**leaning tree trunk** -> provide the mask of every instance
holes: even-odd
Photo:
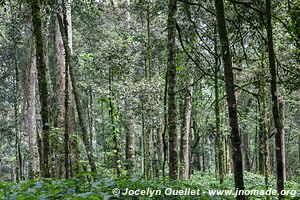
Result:
[[[38,148],[37,136],[36,117],[36,82],[37,84],[36,77],[36,72],[37,68],[36,63],[36,54],[35,45],[33,44],[32,51],[31,64],[29,72],[29,91],[27,103],[28,104],[27,111],[27,116],[28,130],[29,138],[30,160],[30,168],[29,177],[34,179],[38,179],[40,176],[40,164]]]
[[[75,133],[75,124],[74,97],[72,94],[72,86],[71,82],[69,78],[69,72],[68,67],[65,62],[65,50],[62,38],[60,31],[65,31],[59,29],[59,23],[57,18],[56,23],[55,37],[57,56],[57,62],[59,69],[60,76],[59,89],[59,109],[58,120],[57,124],[59,128],[64,129],[64,151],[65,177],[68,178],[73,174],[71,169],[75,166],[75,170],[77,167],[76,155],[70,155],[76,151],[76,147],[74,145],[74,141],[70,141],[69,134]],[[67,24],[68,45],[72,51],[72,34],[71,11],[71,0],[63,1],[66,14]],[[63,155],[57,155],[60,157]],[[73,144],[71,147],[70,143]]]
[[[271,0],[266,0],[266,5],[267,27],[268,48],[269,60],[269,64],[271,79],[271,83],[272,107],[274,125],[276,129],[275,137],[276,153],[277,175],[277,190],[279,194],[279,199],[283,199],[284,197],[281,193],[284,189],[284,176],[285,178],[284,169],[284,163],[283,134],[283,124],[282,119],[280,115],[278,98],[277,83],[277,73],[276,68],[275,55],[273,43],[272,23],[271,12]]]
[[[231,131],[231,138],[233,154],[234,173],[235,187],[240,190],[244,190],[243,167],[243,162],[241,150],[241,141],[239,133],[238,122],[237,110],[237,106],[234,88],[234,82],[232,64],[231,55],[229,46],[229,42],[226,28],[226,24],[224,10],[224,4],[223,0],[215,0],[215,4],[217,17],[217,24],[221,46],[222,57],[225,71],[225,75],[226,91],[228,107],[229,116]],[[245,195],[239,195],[235,198],[241,200],[245,199]]]
[[[43,166],[42,169],[42,173],[43,177],[48,178],[50,177],[49,156],[49,135],[50,131],[49,118],[49,111],[48,92],[47,73],[47,69],[45,60],[44,43],[44,39],[42,29],[42,23],[41,4],[40,0],[31,0],[32,10],[32,14],[33,18],[32,19],[33,23],[35,40],[36,48],[37,68],[38,76],[38,81],[40,98],[41,106],[41,111],[43,138],[43,155],[42,162]]]
[[[177,0],[169,0],[168,7],[168,19],[167,23],[168,35],[168,78],[167,76],[168,82],[168,124],[169,146],[169,175],[170,179],[178,179],[178,164],[177,141],[177,121],[176,98],[176,54],[175,56],[176,46],[175,40],[176,34],[176,18],[177,4]]]
[[[86,125],[84,120],[86,119],[84,115],[84,113],[80,100],[79,94],[76,83],[74,72],[74,62],[72,57],[72,53],[69,45],[68,44],[68,33],[66,29],[68,25],[68,23],[66,15],[66,9],[64,9],[63,17],[63,21],[58,13],[58,15],[57,15],[61,32],[64,46],[65,50],[65,55],[66,65],[68,65],[69,69],[70,78],[72,87],[73,87],[73,93],[75,100],[76,107],[79,121],[79,124],[81,128],[82,133],[83,141],[87,155],[91,169],[91,172],[96,173],[96,166],[90,142]]]

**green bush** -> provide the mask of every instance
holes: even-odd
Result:
[[[224,180],[224,184],[220,185],[215,175],[210,173],[195,173],[189,181],[171,181],[167,179],[155,181],[146,181],[140,178],[124,177],[118,179],[106,178],[101,178],[91,181],[92,178],[86,174],[79,177],[66,180],[42,179],[35,181],[24,181],[19,183],[1,182],[0,185],[0,193],[1,199],[14,200],[31,200],[54,199],[64,199],[68,200],[75,199],[89,199],[93,200],[104,199],[159,199],[201,199],[205,200],[214,199],[234,199],[234,196],[214,196],[209,194],[209,191],[218,189],[229,190],[234,190],[234,184],[233,175],[227,175]],[[264,177],[262,176],[251,173],[245,173],[244,177],[246,189],[265,190]],[[131,196],[115,195],[111,192],[116,188],[120,189],[121,193],[125,192],[127,188],[134,190],[145,190],[149,189],[161,191],[161,195],[154,195],[150,197],[149,195]],[[169,196],[164,194],[165,191],[172,191],[167,188],[171,188],[174,190],[183,190],[187,188],[199,190],[199,195],[189,196]],[[300,184],[293,181],[286,181],[286,190],[297,190],[300,194]],[[269,188],[276,189],[276,181],[274,177],[271,177],[271,184]],[[262,199],[262,196],[249,196],[248,199]],[[287,199],[300,199],[299,197],[293,197],[287,196]],[[270,199],[277,199],[275,195]]]

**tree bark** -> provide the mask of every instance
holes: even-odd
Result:
[[[42,161],[43,159],[42,175],[46,178],[50,178],[49,155],[49,134],[50,130],[49,119],[49,111],[48,92],[47,73],[47,69],[45,60],[44,43],[44,39],[42,29],[42,23],[41,4],[40,0],[31,0],[32,11],[34,32],[36,47],[37,69],[38,74],[39,96],[40,96],[41,108],[42,127],[43,135],[43,156]]]
[[[96,166],[90,142],[88,135],[87,126],[86,128],[84,112],[80,101],[80,98],[76,83],[74,72],[74,64],[71,50],[68,44],[67,37],[68,39],[68,32],[65,30],[68,25],[65,8],[64,11],[63,22],[59,14],[57,15],[60,27],[61,32],[64,46],[65,50],[65,57],[66,63],[69,67],[69,71],[71,83],[73,89],[73,93],[75,100],[76,107],[78,116],[79,124],[81,128],[83,141],[87,155],[91,169],[92,173],[96,174]]]
[[[135,144],[134,124],[133,119],[132,106],[130,103],[128,98],[126,98],[125,101],[125,124],[126,142],[126,154],[127,166],[127,170],[131,173],[134,171],[135,167]]]
[[[284,176],[285,178],[284,169],[284,163],[283,134],[284,136],[283,129],[283,124],[282,119],[280,115],[278,98],[277,83],[277,76],[275,56],[273,41],[272,18],[271,15],[271,0],[266,0],[266,12],[267,22],[266,26],[267,32],[267,40],[269,59],[269,66],[271,78],[271,83],[272,107],[274,125],[276,129],[275,137],[276,151],[277,178],[277,190],[279,195],[279,199],[284,199],[284,197],[281,193],[284,189]]]
[[[187,84],[188,87],[185,95],[184,106],[183,126],[181,135],[180,158],[180,173],[181,179],[186,180],[190,179],[189,178],[189,168],[190,160],[189,162],[190,152],[190,142],[189,144],[190,136],[190,130],[191,118],[192,104],[192,100],[193,86],[189,86],[193,84],[193,78],[189,76]],[[188,75],[191,76],[193,75]]]
[[[217,151],[218,171],[220,184],[222,184],[224,179],[224,156],[223,145],[221,129],[220,110],[219,88],[219,84],[218,77],[220,69],[219,64],[219,59],[217,55],[216,56],[215,54],[215,61],[214,78],[215,106],[215,127],[216,135]],[[218,27],[215,27],[214,50],[216,54],[218,53],[217,34],[217,30],[215,29]]]
[[[37,65],[36,62],[36,53],[35,46],[33,43],[32,47],[32,51],[31,64],[29,74],[29,91],[27,103],[28,107],[27,108],[27,114],[28,132],[29,138],[30,160],[30,168],[29,177],[34,179],[38,179],[40,176],[40,164],[38,148],[37,136],[36,117],[36,83],[37,85],[36,76]]]
[[[167,23],[168,35],[168,89],[168,124],[169,146],[169,177],[173,180],[178,178],[178,163],[177,142],[177,121],[176,98],[176,57],[175,53],[176,49],[176,45],[175,41],[176,35],[176,18],[177,4],[177,0],[169,0],[168,7],[168,19]]]
[[[237,107],[235,94],[234,87],[234,80],[233,75],[231,55],[229,47],[229,42],[226,28],[226,24],[224,10],[224,4],[223,0],[215,0],[215,4],[217,19],[217,24],[221,46],[222,58],[224,66],[225,72],[226,93],[227,97],[228,108],[229,116],[231,131],[231,138],[233,154],[234,173],[235,187],[240,190],[244,190],[243,167],[242,163],[241,142],[238,125]],[[245,200],[245,195],[238,195],[235,199],[241,200]]]
[[[117,125],[115,121],[116,109],[113,103],[112,96],[113,98],[113,93],[112,84],[114,75],[113,72],[113,68],[112,70],[110,66],[109,71],[109,92],[110,90],[109,105],[110,109],[109,112],[111,123],[112,138],[112,142],[114,147],[114,163],[117,177],[119,177],[121,174],[121,158],[120,154],[119,137],[119,133],[117,130]]]

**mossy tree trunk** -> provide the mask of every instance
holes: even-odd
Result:
[[[91,169],[92,173],[96,174],[96,166],[95,161],[92,150],[89,138],[87,127],[85,123],[85,118],[83,109],[80,100],[80,98],[76,83],[74,72],[74,63],[70,46],[68,44],[68,32],[66,28],[68,25],[68,23],[66,15],[66,9],[64,9],[63,16],[63,20],[62,20],[60,15],[59,14],[57,15],[62,36],[64,46],[65,50],[65,58],[66,66],[68,65],[69,68],[69,72],[71,83],[73,89],[73,93],[75,100],[76,107],[78,116],[79,124],[81,128],[83,141],[87,155]]]
[[[229,118],[231,130],[231,141],[232,143],[234,171],[235,188],[237,188],[240,190],[244,190],[243,167],[243,162],[241,148],[241,139],[239,133],[238,121],[237,110],[237,105],[234,88],[234,79],[232,65],[231,55],[229,45],[228,35],[227,34],[223,0],[215,0],[215,5],[217,17],[217,24],[220,42],[221,42],[221,48],[222,58],[224,66],[225,76],[225,81],[227,100],[228,106]],[[241,200],[245,200],[245,195],[238,195],[235,199]]]
[[[39,93],[41,105],[42,130],[43,151],[42,164],[42,176],[46,178],[50,178],[49,151],[50,148],[49,141],[50,126],[49,121],[49,111],[48,92],[47,73],[47,69],[45,59],[44,38],[43,36],[42,25],[41,0],[31,0],[32,12],[32,18],[34,30],[35,43],[36,47],[37,69],[38,75],[38,79]]]
[[[177,140],[177,120],[176,97],[176,45],[175,41],[176,37],[176,18],[177,4],[177,0],[169,0],[168,7],[168,19],[167,23],[168,35],[168,77],[167,76],[168,82],[168,125],[169,147],[169,177],[174,180],[178,178],[178,163]]]
[[[189,175],[190,153],[190,142],[189,144],[190,138],[190,126],[191,122],[192,104],[192,100],[193,88],[192,83],[193,85],[193,79],[192,74],[189,74],[188,80],[187,83],[187,88],[184,101],[183,116],[183,126],[181,135],[180,154],[180,178],[184,180],[188,180],[189,179]]]
[[[36,55],[35,44],[32,45],[32,50],[31,63],[29,73],[29,86],[27,104],[28,105],[27,110],[27,118],[28,130],[29,138],[30,160],[30,166],[29,177],[34,179],[38,179],[40,176],[40,161],[38,149],[37,135],[36,118],[36,82],[37,84],[36,76],[36,72],[37,68],[36,63]]]
[[[282,117],[280,114],[279,103],[278,99],[277,80],[277,74],[275,56],[273,41],[272,18],[271,12],[272,12],[271,4],[271,0],[266,0],[266,15],[267,21],[266,25],[267,33],[267,40],[269,59],[269,67],[271,79],[271,87],[272,105],[272,109],[273,115],[274,125],[276,129],[275,138],[276,154],[277,176],[277,190],[279,194],[279,199],[284,199],[284,197],[281,193],[284,189],[284,176],[285,178],[284,169],[284,160],[283,137],[284,135],[283,130],[283,126]]]

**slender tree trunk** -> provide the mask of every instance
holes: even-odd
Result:
[[[64,128],[65,104],[65,58],[65,51],[63,42],[60,31],[58,19],[56,19],[55,36],[56,51],[57,65],[59,68],[59,92],[58,90],[59,96],[58,94],[59,102],[59,111],[57,120],[57,124],[58,128]]]
[[[267,101],[267,96],[265,90],[265,80],[264,82],[261,95],[262,95],[262,113],[261,113],[263,121],[262,120],[263,144],[263,159],[264,163],[263,166],[265,178],[265,182],[266,190],[269,190],[270,184],[269,176],[270,172],[269,173],[270,168],[269,159],[269,140],[268,121],[267,114],[268,110]],[[267,195],[267,199],[270,199],[269,195],[268,197]]]
[[[129,93],[126,95],[125,100],[125,120],[124,118],[125,124],[126,144],[126,161],[127,159],[126,167],[129,172],[130,173],[134,172],[135,168],[135,140],[134,123],[132,105],[132,95],[130,91],[131,91],[130,84],[127,85]],[[130,23],[131,19],[130,6],[130,0],[126,0],[125,3],[126,10],[125,15],[125,27],[127,31],[130,31]]]
[[[130,174],[131,173],[134,171],[135,167],[135,144],[134,124],[133,119],[132,106],[127,97],[125,100],[125,124],[126,142],[126,159],[128,163],[127,164],[127,171],[128,169]]]
[[[13,103],[14,109],[14,117],[15,135],[15,148],[16,152],[15,153],[16,157],[15,172],[16,176],[16,180],[17,182],[21,181],[22,177],[22,159],[20,147],[20,141],[19,122],[19,99],[18,101],[19,95],[19,73],[18,64],[16,60],[15,63],[15,77],[14,90],[15,88],[14,95],[14,105]]]
[[[42,128],[43,134],[43,162],[42,173],[43,177],[50,178],[49,155],[49,134],[50,130],[49,119],[49,111],[48,92],[47,73],[47,69],[45,60],[44,43],[42,28],[42,23],[41,4],[40,0],[31,0],[32,10],[34,32],[36,47],[37,66],[38,78],[39,92],[40,96],[41,108]]]
[[[153,139],[152,137],[153,145],[153,159],[152,157],[153,162],[152,167],[153,165],[153,174],[154,178],[159,179],[159,170],[160,166],[159,159],[160,149],[159,145],[160,141],[161,141],[159,136],[160,134],[160,129],[158,128],[153,128]]]
[[[237,107],[235,94],[234,87],[234,80],[233,75],[231,55],[230,53],[229,42],[227,34],[225,17],[224,10],[224,4],[223,0],[215,0],[215,4],[217,16],[217,23],[220,41],[221,41],[221,48],[222,56],[225,72],[225,78],[227,99],[229,116],[231,131],[231,138],[233,154],[234,172],[235,188],[238,188],[240,190],[244,190],[243,167],[242,163],[241,142],[238,125]],[[239,195],[235,198],[241,200],[245,199],[245,195]]]
[[[186,180],[190,179],[189,178],[189,168],[190,160],[189,162],[190,152],[190,148],[189,150],[190,144],[189,142],[190,138],[190,130],[191,118],[192,104],[192,100],[193,86],[189,86],[193,83],[193,80],[192,75],[188,75],[190,76],[188,79],[187,85],[188,87],[185,95],[184,106],[183,126],[182,131],[181,137],[180,160],[180,173],[181,179]]]
[[[244,160],[244,167],[245,171],[251,172],[249,171],[251,171],[251,167],[249,155],[249,137],[247,133],[243,133],[242,135],[243,145],[243,152],[244,158],[243,156]],[[241,130],[240,132],[242,132]]]
[[[219,68],[217,63],[216,62],[215,75],[215,116],[216,136],[217,148],[218,172],[219,176],[220,184],[222,184],[224,179],[224,157],[223,142],[221,130],[220,114],[219,91],[218,74]]]
[[[64,105],[65,109],[64,124],[64,152],[65,158],[64,163],[65,161],[65,178],[68,179],[69,179],[70,175],[69,154],[69,75],[68,71],[69,67],[68,68],[68,64],[66,61],[65,70],[65,94]],[[67,59],[66,60],[67,62]]]
[[[277,176],[277,190],[279,194],[279,199],[284,199],[284,196],[281,194],[284,189],[284,176],[285,178],[284,169],[284,162],[283,135],[284,137],[283,128],[283,123],[280,115],[278,98],[277,83],[277,75],[275,58],[275,54],[273,44],[273,40],[271,10],[271,0],[266,0],[266,9],[267,25],[266,23],[267,28],[268,48],[269,60],[269,64],[271,79],[271,84],[272,106],[274,125],[276,129],[275,137],[276,151]]]
[[[224,179],[224,156],[223,145],[220,120],[220,112],[219,85],[218,77],[220,69],[219,64],[219,58],[215,54],[215,64],[214,75],[215,103],[215,116],[216,136],[217,150],[216,154],[217,154],[218,167],[218,171],[220,184],[222,184]],[[216,54],[218,53],[217,36],[217,31],[215,26],[214,50]]]
[[[259,141],[258,148],[258,166],[259,172],[260,174],[264,174],[264,162],[265,164],[264,157],[264,135],[265,127],[263,116],[263,112],[262,103],[260,99],[259,101],[259,109],[260,115],[258,121],[259,125],[259,129],[258,140]],[[262,95],[261,92],[260,94]],[[261,85],[260,87],[262,87]]]
[[[150,10],[151,0],[147,0],[147,57],[146,74],[146,78],[149,79],[151,77],[152,73],[152,50],[151,33],[151,27]]]
[[[167,24],[168,34],[168,88],[168,124],[169,146],[169,177],[174,180],[178,178],[178,162],[177,141],[177,121],[176,98],[176,68],[175,61],[176,57],[175,53],[176,49],[175,39],[176,35],[176,18],[177,4],[177,0],[169,0],[168,9],[169,9],[168,14],[168,20]]]
[[[37,135],[36,118],[36,82],[37,84],[36,77],[36,72],[37,68],[36,59],[36,53],[35,46],[33,43],[32,47],[32,51],[31,64],[29,74],[29,92],[27,104],[28,104],[27,111],[27,115],[28,131],[29,137],[30,159],[30,168],[29,177],[34,179],[38,179],[40,176],[40,161],[38,149]]]
[[[110,94],[109,103],[110,109],[109,111],[111,123],[112,133],[112,140],[114,148],[114,163],[116,171],[116,175],[119,177],[121,174],[121,161],[120,152],[119,141],[118,136],[119,138],[119,134],[117,131],[116,123],[115,121],[116,109],[114,105],[113,104],[112,95],[113,97],[112,81],[113,83],[113,72],[111,68],[109,70],[109,88]]]

